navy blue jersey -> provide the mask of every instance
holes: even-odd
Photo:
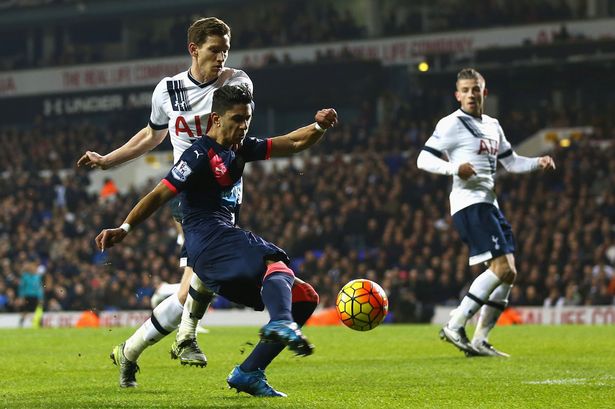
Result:
[[[275,245],[248,231],[235,227],[235,214],[241,203],[242,197],[242,175],[245,163],[252,161],[269,159],[272,141],[247,137],[237,151],[223,147],[208,137],[203,137],[185,150],[178,161],[162,181],[172,190],[182,194],[183,225],[188,258],[195,272],[208,288],[234,302],[252,307],[261,311],[264,307],[260,294],[260,289],[266,268],[266,260],[289,262],[286,253]]]
[[[204,137],[196,141],[192,146],[185,150],[163,181],[173,192],[182,193],[181,203],[183,216],[182,224],[184,229],[213,227],[222,224],[234,225],[236,220],[235,214],[242,200],[242,176],[245,163],[253,161],[269,159],[272,140],[247,137],[237,151],[224,147],[209,137]]]

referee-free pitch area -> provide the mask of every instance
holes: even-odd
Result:
[[[199,341],[209,360],[207,368],[182,367],[168,356],[171,335],[145,352],[139,361],[141,372],[136,375],[140,386],[134,389],[120,389],[117,384],[118,373],[108,356],[112,348],[132,333],[132,329],[42,329],[0,330],[0,407],[9,408],[362,408],[615,408],[615,326],[515,326],[496,328],[491,338],[492,344],[511,354],[511,358],[466,358],[452,346],[439,340],[438,327],[425,325],[383,325],[370,332],[356,332],[344,327],[307,327],[304,332],[317,347],[313,356],[297,359],[287,350],[267,369],[270,385],[288,394],[289,398],[265,399],[237,393],[228,389],[225,380],[232,367],[242,361],[257,340],[257,327],[213,327],[208,334],[199,335]]]

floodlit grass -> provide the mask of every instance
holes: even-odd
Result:
[[[132,333],[132,329],[82,329],[0,330],[0,407],[13,408],[169,408],[425,408],[615,408],[615,326],[521,326],[497,328],[492,337],[493,344],[512,355],[511,359],[491,358],[466,358],[449,344],[439,341],[436,326],[385,325],[365,334],[342,327],[307,328],[305,332],[316,346],[315,355],[305,358],[296,358],[286,350],[267,370],[269,381],[275,388],[289,394],[287,399],[268,399],[256,398],[227,389],[225,377],[252,347],[245,343],[257,341],[257,328],[210,328],[211,333],[199,336],[199,340],[210,361],[205,369],[184,367],[169,359],[168,348],[173,339],[169,337],[145,352],[139,361],[138,388],[126,390],[117,386],[118,373],[107,356],[112,348]]]

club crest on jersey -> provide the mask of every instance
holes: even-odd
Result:
[[[480,141],[478,153],[480,155],[484,153],[486,153],[490,155],[497,155],[497,154],[499,150],[499,142],[491,139],[481,138]]]
[[[494,248],[495,250],[499,250],[500,248],[500,246],[498,242],[499,240],[499,238],[492,235],[492,237],[491,238],[494,244]]]
[[[176,179],[182,182],[185,182],[190,174],[192,173],[192,170],[185,161],[181,160],[176,166],[174,166],[171,172],[172,176]]]

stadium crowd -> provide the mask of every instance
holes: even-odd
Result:
[[[75,159],[87,149],[99,152],[109,152],[124,143],[131,134],[131,129],[149,114],[135,112],[129,114],[111,114],[104,122],[64,119],[51,121],[40,116],[27,126],[3,126],[0,130],[0,158],[4,172],[38,172],[44,170],[58,171],[74,167]],[[451,90],[447,88],[431,89],[429,93],[404,97],[390,92],[383,92],[375,102],[364,102],[360,108],[356,120],[342,122],[334,137],[328,139],[326,143],[312,148],[313,154],[353,154],[374,151],[393,154],[422,146],[426,135],[431,133],[437,120],[446,114],[444,102],[451,103]],[[615,139],[615,104],[602,104],[598,101],[588,100],[587,104],[568,104],[561,109],[531,105],[522,109],[511,107],[506,116],[500,119],[509,141],[515,145],[539,130],[545,128],[593,124],[595,139]],[[170,149],[170,143],[166,140],[158,149]],[[28,144],[14,144],[14,140],[28,141]]]
[[[552,1],[517,1],[512,4],[507,2],[494,0],[488,1],[474,0],[461,2],[438,0],[429,3],[428,9],[429,18],[425,18],[425,8],[400,0],[390,0],[385,14],[383,30],[386,35],[394,35],[463,29],[474,29],[490,27],[529,24],[543,22],[569,20],[585,16],[587,12],[583,2]]]
[[[401,35],[557,21],[561,22],[591,17],[590,9],[584,1],[545,0],[508,2],[495,0],[487,1],[456,2],[448,0],[438,0],[420,4],[396,0],[378,1],[379,16],[371,23],[350,3],[327,0],[307,2],[296,1],[267,1],[256,7],[249,2],[227,5],[221,4],[208,6],[207,14],[222,16],[233,28],[233,49],[246,49],[278,47]],[[115,61],[138,58],[151,58],[176,55],[186,40],[186,28],[195,15],[202,15],[202,6],[195,4],[192,10],[183,8],[178,11],[161,10],[152,20],[142,24],[132,18],[110,20],[106,19],[84,22],[80,20],[57,27],[53,43],[57,44],[51,52],[35,52],[24,54],[29,34],[21,29],[7,29],[6,35],[20,40],[0,46],[0,70],[6,70]],[[0,1],[0,8],[65,6],[86,10],[93,1],[73,1],[36,0],[32,1]],[[39,43],[50,33],[33,31],[29,42]],[[603,9],[604,17],[615,15],[613,7]],[[124,39],[122,32],[130,33]]]
[[[415,165],[417,152],[432,131],[430,122],[400,122],[403,126],[391,126],[406,111],[402,110],[389,119],[365,117],[336,129],[306,158],[303,169],[279,167],[268,173],[262,165],[252,164],[247,175],[240,224],[287,249],[298,275],[312,282],[321,295],[323,306],[332,305],[338,287],[354,277],[368,277],[380,282],[390,295],[393,317],[396,321],[426,321],[435,304],[455,304],[471,277],[480,271],[468,267],[466,250],[452,227],[448,209],[449,179],[420,172]],[[118,309],[149,308],[149,298],[160,281],[175,282],[181,277],[177,264],[178,248],[169,210],[165,209],[132,232],[124,246],[100,254],[92,242],[101,227],[117,225],[144,192],[113,193],[105,196],[87,194],[88,171],[76,170],[61,174],[58,169],[71,168],[86,141],[102,141],[95,148],[103,152],[125,140],[126,132],[103,131],[90,123],[67,128],[47,129],[45,133],[3,134],[1,138],[31,139],[30,152],[19,151],[21,144],[3,144],[2,154],[6,172],[0,182],[0,312],[20,309],[19,280],[33,262],[38,263],[37,273],[42,275],[45,310]],[[574,142],[570,148],[559,148],[553,153],[559,169],[546,175],[500,175],[497,184],[500,204],[516,232],[519,278],[511,296],[511,305],[550,305],[613,304],[615,295],[615,145],[600,147],[590,139]]]

